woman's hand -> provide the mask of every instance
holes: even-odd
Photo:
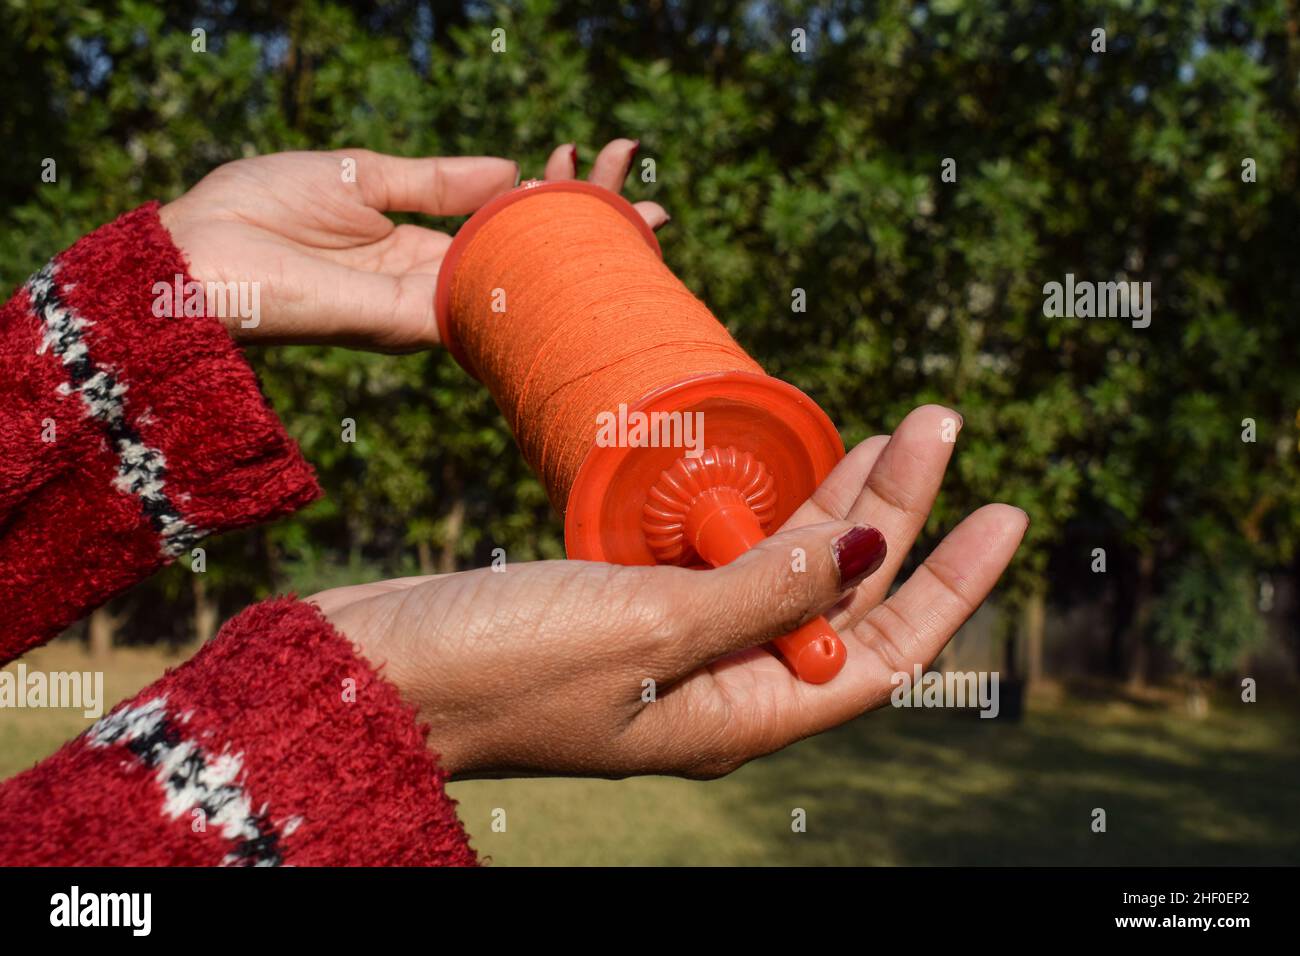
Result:
[[[913,411],[891,436],[877,436],[856,447],[778,534],[723,568],[701,572],[670,567],[622,567],[585,562],[543,562],[330,590],[310,599],[389,678],[430,727],[430,742],[453,777],[552,774],[618,776],[651,772],[708,778],[729,772],[747,761],[883,705],[891,693],[893,674],[929,665],[991,590],[1014,553],[1029,522],[1023,511],[1004,505],[987,505],[963,521],[891,597],[888,590],[933,504],[954,444],[944,440],[945,420],[961,421],[951,410],[930,405]],[[830,619],[849,648],[845,670],[824,686],[801,683],[761,645],[834,606]],[[887,556],[877,534],[847,533],[856,525],[877,529],[888,544]],[[796,547],[806,554],[806,570],[793,571]]]
[[[385,212],[413,212],[436,216],[464,216],[517,183],[520,169],[514,161],[490,157],[404,159],[359,149],[327,152],[287,152],[231,162],[214,170],[183,196],[161,208],[162,221],[188,259],[191,275],[200,282],[258,283],[260,317],[255,327],[244,328],[238,315],[223,319],[232,335],[240,341],[331,343],[394,353],[434,346],[440,341],[432,308],[439,267],[452,238],[445,233],[414,225],[394,225]],[[618,139],[605,146],[593,164],[589,180],[614,191],[620,190],[637,147],[636,140]],[[544,169],[548,180],[577,177],[577,148],[569,144],[554,150]],[[669,218],[656,203],[636,204],[648,224],[657,229]]]

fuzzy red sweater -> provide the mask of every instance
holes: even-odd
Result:
[[[151,203],[92,233],[37,272],[0,311],[0,638],[0,664],[9,662],[213,534],[287,514],[320,494],[314,475],[262,396],[253,373],[215,318],[163,318],[153,315],[154,285],[189,273]],[[0,863],[86,865],[445,865],[477,862],[413,712],[312,606],[283,598],[252,607],[233,619],[192,659],[121,705],[47,760],[0,785]]]

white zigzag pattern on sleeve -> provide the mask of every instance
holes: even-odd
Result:
[[[98,749],[119,744],[128,748],[147,766],[155,770],[155,780],[163,792],[162,812],[171,820],[179,820],[200,808],[206,821],[219,828],[222,836],[236,844],[236,849],[223,858],[223,865],[279,866],[283,862],[278,848],[279,836],[291,834],[302,823],[300,816],[288,819],[277,834],[268,817],[265,805],[255,814],[250,797],[238,781],[243,767],[241,753],[208,754],[198,743],[181,735],[180,724],[168,718],[165,694],[133,707],[124,707],[104,717],[85,732],[89,745]]]
[[[77,392],[88,416],[104,423],[112,446],[118,458],[118,473],[112,483],[116,490],[139,498],[150,521],[160,536],[160,550],[164,557],[176,558],[207,534],[184,520],[165,493],[166,460],[160,450],[144,444],[136,430],[125,421],[124,397],[128,386],[117,380],[110,369],[97,365],[90,355],[82,332],[93,323],[78,314],[60,299],[56,281],[57,263],[51,261],[27,281],[34,314],[42,321],[42,333],[37,355],[51,350],[68,371],[71,380],[58,386],[59,394],[66,395]]]

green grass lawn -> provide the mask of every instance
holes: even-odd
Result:
[[[1035,699],[1021,725],[916,710],[879,712],[746,767],[729,778],[704,783],[652,777],[618,782],[559,779],[462,782],[450,787],[477,848],[497,865],[577,864],[1300,864],[1300,711],[1292,704],[1242,704],[1228,697],[1217,700],[1207,720],[1189,719],[1174,696],[1142,702],[1098,696]],[[90,722],[76,713],[57,711],[0,711],[0,776],[8,776],[39,759]],[[160,673],[169,660],[151,651],[117,651],[106,670],[106,697],[113,702]],[[76,645],[57,645],[27,656],[29,668],[68,669],[90,667]],[[1107,833],[1093,833],[1090,826],[1096,806],[1107,811]],[[807,831],[794,834],[790,816],[797,807],[807,812]],[[505,811],[506,832],[492,831],[496,810]]]
[[[1119,864],[1300,864],[1300,828],[1296,817],[1300,790],[1300,739],[1295,712],[1221,703],[1206,721],[1193,722],[1172,707],[1142,707],[1119,701],[1036,703],[1021,726],[919,711],[881,711],[756,763],[723,780],[700,783],[658,778],[613,782],[576,780],[473,781],[452,787],[477,847],[499,864]],[[1094,807],[1106,809],[1107,833],[1093,833],[1090,827]],[[807,812],[807,832],[791,832],[791,811],[799,807]],[[498,807],[506,810],[506,833],[492,833],[491,814]]]

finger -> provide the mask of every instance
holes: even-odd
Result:
[[[512,188],[518,180],[518,164],[510,160],[494,157],[411,158],[397,157],[366,150],[349,150],[345,155],[357,159],[356,182],[365,205],[382,212],[414,212],[440,216],[466,215],[493,197]]]
[[[275,321],[240,330],[240,339],[269,344],[279,342],[329,344],[391,352],[408,351],[437,345],[439,338],[433,305],[437,274],[410,273],[397,276],[350,268],[312,255],[295,260],[291,276],[287,270],[282,280],[275,285],[275,299],[260,303],[263,312],[275,314]]]
[[[346,606],[381,595],[401,591],[447,577],[449,574],[432,574],[385,580],[356,585],[343,586],[322,591],[304,599],[306,603],[314,604],[327,616]]]
[[[569,143],[559,146],[550,155],[545,165],[543,178],[547,180],[571,180],[577,178],[578,152],[576,144]]]
[[[653,230],[657,230],[672,219],[659,204],[649,201],[635,202],[634,207],[643,219]]]
[[[635,728],[645,750],[664,750],[663,761],[702,775],[722,774],[749,760],[840,724],[882,704],[889,698],[896,673],[910,673],[916,664],[928,668],[954,634],[987,597],[1016,550],[1027,526],[1025,513],[1005,505],[989,505],[972,514],[937,547],[923,567],[861,627],[841,635],[850,646],[844,670],[831,681],[820,686],[800,682],[768,655],[745,653],[695,673],[671,689]]]
[[[939,405],[925,405],[910,412],[896,429],[869,472],[865,486],[845,516],[846,520],[878,528],[890,543],[890,553],[879,573],[856,592],[849,606],[857,618],[883,599],[926,521],[936,499],[961,426],[961,417],[955,411]]]
[[[780,529],[785,530],[831,520],[845,520],[864,489],[867,479],[889,440],[889,435],[876,435],[857,445],[840,461],[808,500],[804,502]]]
[[[845,669],[817,695],[810,685],[797,685],[790,711],[800,715],[801,724],[791,729],[795,739],[838,724],[865,711],[882,705],[892,692],[894,674],[911,673],[916,664],[926,669],[987,597],[1015,553],[1028,526],[1028,516],[1018,508],[996,503],[977,510],[952,531],[896,593],[870,612],[854,629],[840,631],[849,651]]]
[[[847,590],[879,567],[888,547],[878,531],[841,521],[819,524],[784,532],[762,542],[722,568],[693,574],[676,619],[682,638],[670,653],[675,677],[684,675],[722,656],[785,635],[835,603]]]
[[[620,192],[631,166],[633,158],[639,146],[638,140],[620,138],[607,143],[598,154],[588,177],[589,181],[615,192]]]

